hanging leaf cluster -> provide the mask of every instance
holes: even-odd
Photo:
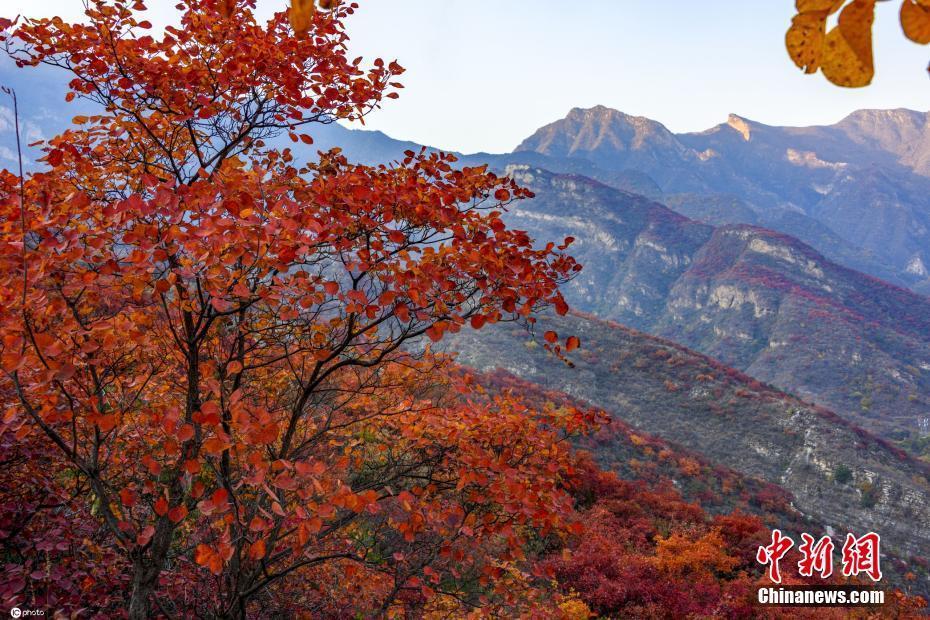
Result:
[[[797,12],[785,37],[787,51],[796,65],[807,73],[816,73],[819,69],[829,81],[837,85],[847,87],[862,87],[871,83],[875,72],[872,33],[877,0],[796,0]],[[905,37],[918,44],[930,44],[930,0],[904,0],[900,7],[900,21]],[[837,12],[836,25],[827,30],[828,22]]]

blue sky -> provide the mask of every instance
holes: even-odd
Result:
[[[872,86],[857,90],[839,89],[818,76],[805,76],[792,65],[784,50],[783,36],[794,10],[792,0],[574,0],[359,0],[360,10],[349,24],[352,54],[397,59],[408,69],[401,98],[369,117],[368,127],[382,130],[392,136],[465,152],[510,150],[535,129],[565,115],[571,108],[601,104],[661,121],[674,131],[697,131],[724,121],[730,111],[769,124],[805,125],[835,122],[851,111],[863,107],[930,109],[930,82],[926,71],[930,49],[905,41],[897,21],[897,2],[880,3],[875,27],[877,76]],[[81,15],[81,0],[0,0],[3,14],[58,15],[73,19]],[[157,24],[168,18],[174,0],[149,0]],[[284,6],[286,0],[258,0],[259,10],[266,13]]]

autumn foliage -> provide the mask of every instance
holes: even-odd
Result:
[[[917,617],[925,611],[924,600],[889,590],[884,608],[762,608],[755,603],[757,587],[771,585],[760,574],[754,557],[759,546],[766,543],[772,529],[758,516],[737,511],[727,514],[709,515],[697,505],[686,502],[671,485],[650,488],[641,482],[621,480],[614,473],[601,471],[583,453],[578,459],[571,485],[585,523],[585,532],[560,548],[552,549],[539,567],[553,576],[566,595],[582,602],[594,618],[834,618]],[[798,577],[795,557],[782,564],[784,584],[843,583],[837,576],[828,581]]]
[[[499,217],[508,203],[529,193],[481,168],[454,169],[450,155],[409,152],[392,166],[354,166],[336,150],[302,163],[277,138],[312,143],[312,125],[362,117],[398,88],[396,62],[349,60],[342,23],[354,6],[314,12],[308,33],[295,34],[284,11],[262,25],[254,21],[251,2],[183,1],[180,24],[152,37],[141,2],[92,1],[86,24],[26,19],[4,35],[5,48],[21,67],[45,63],[71,73],[69,100],[84,97],[100,109],[45,145],[45,170],[22,180],[7,172],[0,176],[0,390],[4,412],[1,438],[12,445],[4,489],[21,493],[32,517],[21,527],[5,514],[5,544],[18,547],[17,567],[0,582],[5,601],[124,613],[137,618],[154,614],[244,617],[254,612],[324,616],[518,610],[538,597],[524,549],[534,536],[565,536],[578,527],[562,480],[573,468],[563,437],[588,425],[583,415],[571,410],[530,411],[513,398],[485,399],[423,344],[458,330],[511,319],[529,322],[546,305],[567,311],[557,286],[578,269],[561,245],[535,246],[525,233],[506,228]],[[44,571],[29,545],[56,568]]]
[[[566,403],[529,402],[513,390],[489,391],[430,347],[447,334],[509,320],[532,326],[539,310],[569,311],[558,287],[581,268],[565,252],[570,241],[539,244],[500,220],[507,205],[531,193],[481,167],[456,169],[454,156],[409,151],[389,166],[351,164],[337,149],[300,162],[287,143],[311,144],[314,124],[360,119],[400,89],[398,63],[349,58],[343,22],[356,6],[337,2],[298,2],[261,25],[254,20],[254,0],[181,0],[179,23],[153,37],[142,1],[91,0],[86,23],[68,24],[59,19],[0,21],[2,45],[19,66],[55,66],[72,76],[66,100],[87,99],[98,111],[44,144],[43,169],[25,178],[0,170],[0,548],[4,564],[0,592],[4,605],[52,609],[78,617],[566,617],[647,612],[656,617],[744,613],[753,573],[745,557],[763,529],[758,521],[740,514],[712,519],[668,489],[648,490],[602,472],[572,452],[568,439],[595,427],[604,416]],[[580,347],[579,338],[545,332],[542,344],[559,357]]]

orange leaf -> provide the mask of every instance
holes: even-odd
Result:
[[[185,442],[193,438],[195,433],[195,430],[193,426],[189,424],[184,424],[178,431],[176,436],[178,441]]]
[[[260,560],[265,556],[266,550],[265,539],[261,539],[256,541],[250,545],[249,554],[250,559],[255,560]]]
[[[558,341],[558,336],[556,332],[552,331],[546,331],[544,335],[545,340],[550,343],[554,343]]]
[[[219,8],[221,15],[226,18],[230,18],[234,15],[235,9],[236,0],[220,0],[219,4]]]
[[[576,349],[580,346],[580,342],[579,338],[575,336],[570,336],[566,341],[566,351],[572,351]]]
[[[171,509],[168,513],[168,518],[174,523],[178,523],[184,519],[188,515],[188,510],[185,505],[181,504]]]
[[[195,553],[195,561],[199,564],[209,569],[214,575],[218,575],[222,572],[223,564],[223,558],[206,545],[201,544],[197,546]]]
[[[297,34],[302,34],[308,30],[312,22],[313,15],[315,11],[315,5],[314,0],[292,0],[289,16],[292,27]]]
[[[918,2],[915,0],[904,0],[901,8],[900,17],[901,24],[905,34],[910,40],[920,44],[926,44],[930,43],[930,5]]]
[[[299,524],[297,532],[299,544],[302,546],[306,545],[309,541],[311,537],[321,531],[323,523],[321,517],[314,517],[306,521],[304,521]]]
[[[229,444],[224,440],[217,437],[213,437],[203,442],[203,451],[212,455],[218,455],[228,448],[229,448]]]

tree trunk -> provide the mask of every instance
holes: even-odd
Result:
[[[159,576],[165,564],[169,549],[174,527],[168,519],[162,517],[156,525],[156,532],[151,541],[148,555],[141,554],[134,559],[133,587],[129,604],[128,614],[129,620],[142,620],[150,617],[150,605],[152,596],[155,591]]]
[[[129,605],[128,614],[129,620],[144,620],[149,618],[149,602],[154,591],[155,579],[152,577],[153,573],[157,577],[158,571],[154,571],[144,565],[138,564],[135,569],[131,596]]]

